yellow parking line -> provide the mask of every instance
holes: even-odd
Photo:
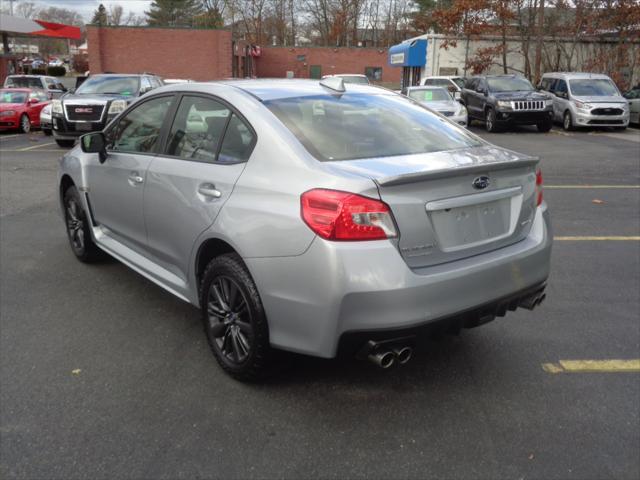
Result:
[[[542,364],[543,370],[549,373],[610,373],[617,372],[640,372],[640,359],[631,359],[627,360],[615,359],[609,359],[607,360],[559,360],[557,364],[551,363],[546,363]]]
[[[553,241],[640,241],[640,236],[555,236]]]
[[[640,189],[640,185],[544,185],[544,189]]]
[[[29,151],[40,148],[45,146],[49,146],[55,144],[55,142],[51,142],[49,143],[45,143],[28,147],[15,150],[19,152]]]

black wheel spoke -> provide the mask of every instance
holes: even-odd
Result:
[[[219,305],[225,312],[229,312],[229,308],[225,301],[218,285],[214,284],[212,286],[212,290],[217,301]]]
[[[214,323],[210,322],[210,329],[211,335],[215,338],[222,338],[226,333],[228,329],[228,324],[227,326],[224,322],[220,322]]]
[[[239,290],[235,283],[230,281],[227,281],[228,289],[228,305],[230,310],[233,311],[236,303],[236,300],[238,296],[238,290]]]
[[[243,320],[237,320],[235,324],[239,327],[240,331],[249,336],[251,336],[253,332],[252,328],[250,323],[242,321]]]
[[[208,313],[210,316],[214,316],[221,319],[225,317],[226,313],[225,311],[220,308],[212,301],[211,300],[208,304]]]
[[[241,361],[241,347],[238,340],[237,334],[234,330],[231,334],[232,345],[234,357],[234,361],[239,362]]]
[[[243,351],[243,355],[247,355],[250,350],[250,344],[248,340],[244,335],[240,329],[237,332],[237,334],[238,342],[241,347]]]

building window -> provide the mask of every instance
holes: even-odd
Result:
[[[306,60],[306,55],[302,54],[303,55],[297,55],[296,60],[297,58],[297,61],[301,62],[305,62]]]
[[[365,75],[372,81],[381,81],[382,79],[382,67],[365,67]]]

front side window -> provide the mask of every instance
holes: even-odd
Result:
[[[136,95],[140,87],[140,81],[139,77],[131,76],[99,75],[97,76],[91,76],[85,80],[77,90],[75,94],[107,94],[128,96],[132,96]]]
[[[403,96],[383,94],[376,95],[355,93],[338,96],[327,94],[311,96],[276,99],[264,102],[265,106],[292,132],[311,154],[321,161],[349,160],[417,154],[458,149],[482,145],[479,141],[462,129],[432,113]]]
[[[435,88],[431,89],[420,89],[410,90],[409,97],[421,102],[446,101],[451,101],[452,99],[451,95],[445,90],[441,88]]]
[[[554,89],[554,93],[557,94],[567,93],[567,85],[565,80],[560,80],[559,78],[556,83]]]
[[[487,79],[490,91],[495,92],[527,91],[531,91],[534,90],[533,86],[527,79],[520,77],[492,77]]]
[[[167,96],[153,99],[141,104],[129,112],[122,118],[118,122],[114,129],[110,132],[108,141],[110,149],[117,152],[150,153],[155,152],[158,145],[161,129],[174,96]]]
[[[2,90],[0,93],[0,103],[9,104],[17,104],[26,103],[28,95],[26,92],[19,92],[8,90]]]
[[[224,133],[231,112],[225,105],[212,99],[198,96],[184,96],[179,107],[168,138],[167,154],[189,160],[194,160],[214,163],[216,159],[219,144]]]
[[[571,92],[574,96],[618,96],[619,94],[617,89],[609,79],[578,79],[569,81]]]

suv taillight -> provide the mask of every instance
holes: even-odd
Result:
[[[542,173],[540,169],[539,168],[536,172],[536,206],[542,205],[541,204],[543,200],[543,180]]]
[[[377,240],[396,237],[397,233],[390,209],[384,202],[352,193],[326,189],[314,189],[301,194],[301,215],[305,223],[318,235],[326,240],[345,241]]]

